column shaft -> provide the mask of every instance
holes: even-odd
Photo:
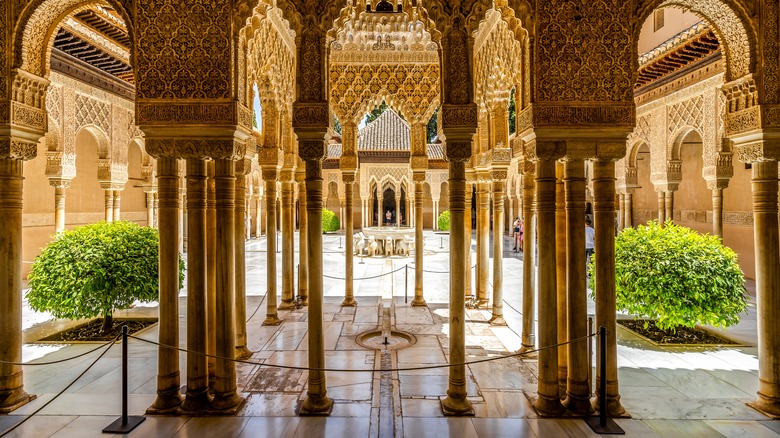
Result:
[[[146,195],[147,219],[147,227],[153,227],[154,223],[154,192],[147,192]]]
[[[112,220],[115,221],[121,221],[121,195],[122,191],[118,190],[115,190],[114,193],[113,211],[113,215]]]
[[[325,368],[323,317],[323,275],[322,252],[322,172],[320,160],[306,160],[306,186],[308,225],[308,236],[309,250],[307,254],[310,273],[309,280],[308,347],[309,368]],[[326,376],[325,371],[309,370],[307,396],[301,408],[301,413],[312,414],[329,414],[332,408],[333,401],[327,396]]]
[[[395,200],[395,205],[396,211],[395,209],[396,219],[396,226],[400,228],[401,223],[400,219],[401,215],[401,211],[400,209],[401,205],[400,201],[400,197],[396,197]]]
[[[593,178],[595,231],[596,295],[596,322],[598,327],[605,326],[607,331],[607,359],[606,372],[607,414],[611,416],[619,416],[625,412],[620,402],[617,367],[616,298],[615,269],[615,227],[614,223],[615,207],[615,165],[614,161],[598,160],[593,160]],[[600,368],[597,368],[597,386],[600,381]],[[598,406],[597,399],[594,406]]]
[[[104,220],[107,222],[113,222],[113,212],[114,194],[113,190],[104,190],[105,194],[104,195],[105,204],[104,205]]]
[[[65,231],[65,213],[66,187],[62,185],[56,185],[55,188],[55,233],[60,233]]]
[[[626,195],[625,193],[618,193],[618,200],[619,204],[618,209],[618,230],[622,230],[624,226],[623,224],[624,220],[625,203]]]
[[[357,305],[354,295],[354,268],[353,263],[354,259],[353,248],[353,238],[354,230],[352,206],[353,206],[354,180],[354,175],[345,175],[344,179],[345,199],[345,271],[345,297],[342,306],[352,307]]]
[[[179,347],[179,315],[178,311],[179,279],[179,256],[177,239],[179,234],[179,182],[178,159],[169,157],[159,157],[157,161],[157,175],[159,191],[159,341],[161,345],[158,350],[157,397],[150,410],[155,413],[171,412],[180,406],[182,400],[179,393],[180,383],[179,352],[169,347]]]
[[[722,239],[723,237],[723,189],[716,188],[712,190],[713,219],[713,235],[718,236]]]
[[[557,162],[556,167],[556,199],[555,203],[556,251],[556,278],[557,300],[557,338],[559,345],[568,341],[567,294],[567,238],[566,233],[567,229],[565,205],[564,166],[563,162]],[[568,361],[567,346],[563,345],[558,348],[558,380],[561,399],[566,393],[568,373]]]
[[[558,343],[556,249],[556,165],[554,160],[539,158],[536,163],[536,181],[537,217],[539,244],[538,252],[539,262],[539,298],[538,303],[539,325],[539,340],[540,348],[554,346]],[[560,401],[558,375],[558,348],[548,348],[539,352],[539,366],[538,397],[535,406],[541,415],[558,415],[565,411]]]
[[[665,218],[668,220],[674,220],[674,191],[667,191],[665,197]]]
[[[23,161],[0,158],[0,223],[4,229],[0,233],[0,311],[2,315],[0,322],[0,361],[20,363],[22,359],[22,288],[21,284],[22,248],[23,176]],[[26,393],[23,386],[23,371],[22,366],[0,363],[0,413],[8,413],[21,406],[34,398]]]
[[[472,280],[472,259],[471,255],[472,237],[472,206],[473,194],[471,184],[467,183],[465,193],[464,224],[465,229],[464,232],[464,258],[465,280],[464,297],[472,297],[473,293]]]
[[[266,315],[263,325],[279,325],[281,322],[277,315],[277,217],[276,219],[277,207],[276,172],[264,172],[266,205],[266,225],[267,267],[267,293],[266,302],[267,306]]]
[[[478,188],[477,197],[478,206],[477,213],[477,269],[476,273],[477,287],[477,291],[476,298],[478,306],[483,306],[488,304],[489,257],[490,200],[488,186],[489,183],[480,182],[476,184]]]
[[[536,297],[536,221],[534,208],[535,186],[533,175],[527,173],[524,178],[523,197],[523,219],[524,223],[523,246],[523,268],[522,311],[521,351],[534,350],[536,342],[536,328],[534,318],[534,313]]]
[[[414,298],[412,302],[412,306],[426,306],[427,304],[423,295],[423,216],[422,212],[423,204],[424,182],[420,181],[415,181],[415,198],[414,202],[415,214],[414,218],[415,234],[415,283]]]
[[[627,193],[625,199],[625,208],[624,212],[623,229],[633,227],[633,193]]]
[[[466,358],[465,343],[465,302],[464,287],[465,273],[464,214],[466,210],[465,205],[465,161],[450,161],[449,186],[450,228],[450,329],[449,344],[450,352],[449,363],[464,363]],[[459,415],[473,413],[473,409],[467,397],[466,380],[466,365],[457,365],[449,368],[449,372],[447,396],[442,402],[442,408],[446,414]]]
[[[256,217],[255,224],[256,228],[255,233],[255,237],[259,239],[262,234],[262,197],[256,195],[255,199],[256,205]]]
[[[187,160],[187,204],[189,245],[187,256],[188,271],[187,276],[187,349],[191,352],[187,353],[187,391],[182,407],[185,411],[203,411],[210,405],[208,366],[207,357],[203,355],[207,350],[207,289],[206,284],[207,186],[206,161],[192,158]]]
[[[757,408],[776,417],[780,416],[780,321],[776,318],[780,311],[780,269],[780,240],[778,236],[778,161],[752,162],[752,187],[753,191],[757,305],[759,373],[758,398],[753,404]]]
[[[207,163],[207,226],[206,249],[207,260],[206,265],[207,303],[207,350],[208,354],[213,356],[217,354],[216,347],[216,296],[217,292],[216,274],[217,242],[216,238],[217,222],[216,200],[215,167],[214,161],[210,159]],[[208,363],[210,384],[210,388],[213,390],[215,376],[216,360],[213,358],[208,358]]]
[[[281,196],[282,216],[281,220],[282,230],[282,292],[281,303],[278,308],[280,310],[291,310],[295,308],[294,299],[294,227],[293,204],[293,184],[291,180],[285,179],[281,185],[282,192]]]
[[[661,225],[665,224],[666,218],[665,195],[665,191],[657,191],[658,203],[658,220]]]
[[[577,339],[587,335],[587,305],[585,241],[586,180],[584,169],[584,161],[580,159],[571,159],[565,162],[565,180],[566,247],[567,251],[566,266],[567,272],[566,283],[568,291],[568,306],[567,319],[568,339]],[[584,415],[591,412],[590,399],[590,387],[588,379],[590,363],[588,355],[588,344],[585,340],[567,345],[568,362],[567,395],[564,406],[575,414]]]
[[[308,305],[308,286],[309,282],[308,267],[308,222],[306,186],[304,181],[300,182],[299,189],[300,230],[299,233],[299,271],[298,294],[304,307]]]
[[[504,186],[504,180],[494,179],[493,184],[493,238],[493,295],[492,316],[489,322],[493,325],[506,325],[503,315],[503,238],[502,232],[504,229],[504,200],[503,196]]]
[[[246,215],[246,179],[243,170],[235,177],[235,187],[234,234],[235,240],[234,245],[235,259],[235,356],[239,359],[249,359],[252,353],[247,346],[247,337],[246,316],[247,312],[246,297],[246,259],[245,255]],[[188,247],[190,238],[188,236]]]

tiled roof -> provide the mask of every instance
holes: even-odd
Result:
[[[443,144],[439,143],[435,144],[427,144],[427,154],[430,160],[444,160],[445,158]]]
[[[388,107],[378,118],[364,127],[358,134],[358,152],[365,151],[410,151],[410,127],[397,113]]]
[[[342,146],[339,142],[335,144],[328,144],[327,149],[327,153],[326,160],[333,159],[338,159],[341,157],[342,153]]]

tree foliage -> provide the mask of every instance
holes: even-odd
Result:
[[[513,87],[510,93],[509,108],[508,107],[509,118],[508,122],[509,126],[509,131],[510,135],[516,133],[516,109],[515,96],[516,88]]]
[[[426,126],[426,131],[427,143],[432,143],[438,136],[438,113],[440,109],[440,105],[434,112],[432,116],[429,120]]]
[[[159,238],[157,229],[139,226],[131,222],[120,221],[111,223],[102,222],[76,228],[58,235],[35,260],[28,278],[30,289],[27,295],[31,308],[37,311],[48,311],[58,318],[78,319],[102,316],[104,320],[104,330],[111,329],[113,311],[129,308],[136,301],[156,301],[159,296],[158,272],[159,262]],[[179,257],[179,289],[183,286],[184,261]]]
[[[450,229],[450,214],[449,210],[446,210],[439,215],[438,220],[438,229],[442,231],[449,231]]]
[[[335,213],[327,209],[323,208],[322,215],[322,228],[323,232],[334,232],[339,230],[340,224],[338,218]]]
[[[340,135],[342,134],[342,126],[338,118],[334,115],[333,118],[333,130]]]
[[[365,122],[370,123],[377,119],[388,107],[387,103],[384,100],[380,105],[371,110],[366,116]]]
[[[737,257],[733,250],[724,246],[717,236],[705,235],[667,221],[663,227],[655,220],[646,226],[625,229],[616,238],[615,247],[617,308],[640,317],[648,317],[656,320],[656,326],[662,329],[672,329],[678,326],[693,327],[698,324],[726,327],[738,323],[740,314],[746,311],[744,276],[738,264]],[[591,262],[590,271],[595,268]]]

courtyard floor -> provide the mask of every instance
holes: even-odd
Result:
[[[150,416],[129,436],[150,437],[400,437],[597,437],[581,418],[540,419],[528,400],[536,395],[537,361],[513,357],[467,367],[468,392],[476,413],[472,418],[444,418],[438,400],[446,394],[448,369],[442,368],[386,373],[327,373],[328,394],[335,402],[331,417],[297,417],[296,408],[305,396],[307,372],[239,364],[239,389],[248,401],[235,417],[178,417]],[[755,398],[758,380],[755,303],[752,299],[747,317],[725,334],[748,347],[658,347],[619,327],[618,332],[618,365],[622,402],[631,418],[616,420],[629,437],[780,437],[780,421],[773,421],[746,405]],[[362,264],[355,260],[355,294],[359,304],[357,308],[340,308],[344,290],[343,236],[324,235],[324,319],[327,368],[382,370],[383,353],[357,345],[357,335],[378,328],[387,317],[395,328],[415,335],[416,344],[389,354],[392,369],[447,364],[448,354],[448,235],[425,232],[424,289],[429,308],[412,308],[404,301],[407,264],[409,303],[413,295],[413,258],[366,258]],[[121,413],[121,347],[115,346],[63,394],[7,436],[12,437],[106,437],[100,432]],[[256,362],[300,366],[307,366],[307,309],[279,312],[284,324],[276,327],[261,326],[265,313],[265,237],[247,242],[247,317],[257,310],[248,323],[249,345]],[[511,239],[505,238],[503,263],[506,328],[487,325],[490,311],[467,310],[467,362],[515,352],[520,347],[522,254],[511,251]],[[97,358],[98,352],[61,364],[25,367],[25,389],[39,398],[9,415],[0,416],[0,435],[51,400]],[[142,415],[155,399],[157,347],[138,341],[130,341],[130,415]],[[53,345],[25,344],[24,361],[34,363],[71,357],[94,348],[95,344]],[[25,310],[26,340],[52,324],[47,316]],[[181,347],[186,348],[186,296],[181,293]],[[121,314],[156,314],[156,306],[139,307]],[[156,326],[139,336],[156,342]],[[181,354],[182,385],[186,382],[185,354]]]

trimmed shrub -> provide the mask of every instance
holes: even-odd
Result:
[[[673,329],[679,326],[693,327],[698,324],[727,327],[739,322],[740,314],[746,311],[747,305],[744,286],[744,276],[738,264],[737,255],[716,236],[701,234],[668,221],[662,226],[656,220],[645,226],[625,229],[615,239],[617,308],[639,317],[648,317],[656,320],[656,326],[664,330]],[[593,273],[593,260],[589,269]]]
[[[339,220],[335,213],[327,209],[323,208],[322,215],[322,232],[334,232],[339,230],[340,226]]]
[[[76,228],[58,235],[35,260],[28,278],[30,289],[27,296],[31,308],[37,311],[48,311],[58,318],[76,319],[103,316],[103,331],[109,330],[113,323],[112,315],[114,311],[130,308],[135,301],[148,302],[158,300],[159,294],[158,272],[159,268],[159,235],[156,229],[139,226],[133,222],[120,221],[111,223],[102,222]],[[183,287],[184,261],[179,256],[179,288]]]
[[[442,231],[449,231],[450,229],[450,213],[447,209],[439,215],[438,220],[438,229]]]

